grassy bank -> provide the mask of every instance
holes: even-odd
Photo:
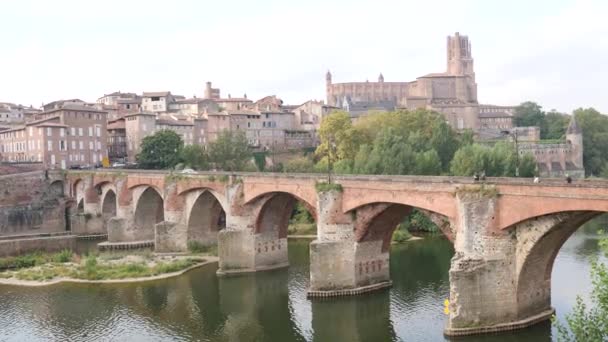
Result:
[[[174,256],[163,256],[155,255],[151,252],[132,252],[91,254],[87,256],[78,255],[66,250],[55,254],[47,254],[37,253],[11,258],[0,259],[0,267],[2,267],[0,278],[33,281],[49,281],[54,279],[63,278],[89,280],[107,280],[151,277],[181,271],[197,264],[205,262],[203,257],[194,255]]]

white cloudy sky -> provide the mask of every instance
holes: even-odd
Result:
[[[471,38],[476,70],[480,103],[516,104],[528,99],[537,101],[546,108],[567,111],[580,107],[592,107],[608,113],[607,78],[608,74],[608,1],[525,0],[497,1],[367,0],[308,0],[136,1],[120,0],[61,1],[7,0],[0,2],[0,101],[38,105],[62,98],[77,98],[93,101],[103,94],[119,90],[134,92],[167,90],[188,96],[202,95],[205,81],[210,80],[226,95],[241,96],[246,92],[251,99],[274,94],[293,104],[324,97],[324,73],[330,68],[336,82],[375,80],[381,71],[387,81],[407,81],[430,72],[442,72],[445,68],[445,37],[457,31]]]

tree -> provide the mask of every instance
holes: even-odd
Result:
[[[451,163],[451,171],[453,175],[460,176],[471,176],[477,173],[479,173],[485,170],[488,163],[489,155],[490,153],[489,148],[476,144],[471,144],[463,147],[456,152]]]
[[[209,145],[209,161],[214,164],[216,168],[226,171],[238,171],[243,170],[252,157],[251,151],[248,146],[248,142],[244,132],[240,131],[234,132],[230,130],[223,130],[218,136],[216,140]]]
[[[554,111],[552,111],[545,114],[545,124],[546,130],[544,136],[541,131],[541,139],[546,139],[553,140],[564,139],[566,130],[570,121],[570,116],[565,114]]]
[[[531,101],[528,101],[523,103],[516,107],[514,116],[515,118],[515,125],[519,127],[536,126],[540,127],[541,131],[541,136],[543,135],[543,131],[545,128],[545,114],[541,106],[536,103]]]
[[[146,137],[142,140],[141,151],[136,158],[140,168],[151,169],[163,169],[172,168],[179,163],[181,151],[183,147],[183,142],[180,136],[172,130],[161,130],[152,135]]]
[[[603,263],[594,260],[592,263],[592,269],[591,274],[593,286],[591,297],[592,307],[588,308],[581,298],[577,297],[576,305],[571,313],[567,314],[566,319],[566,325],[561,324],[560,322],[554,321],[557,327],[558,333],[558,341],[604,341],[608,340],[608,267]],[[600,247],[605,256],[608,256],[608,240],[604,237],[600,242]]]
[[[343,159],[353,159],[358,150],[360,142],[360,137],[357,131],[353,129],[349,114],[341,111],[336,111],[323,119],[319,131],[319,135],[321,143],[317,148],[316,153],[319,157],[323,157],[327,155],[330,144],[335,144],[335,149],[332,148],[332,160],[337,161]]]
[[[207,170],[209,166],[207,153],[203,147],[199,145],[189,145],[182,148],[180,158],[183,163],[188,167],[198,170]]]
[[[310,173],[314,172],[314,162],[309,158],[303,156],[296,158],[290,160],[285,164],[284,171],[290,173]]]
[[[582,131],[583,137],[583,157],[585,170],[588,175],[597,175],[601,173],[602,168],[608,160],[608,117],[591,108],[586,109],[580,108],[573,112],[577,122]]]

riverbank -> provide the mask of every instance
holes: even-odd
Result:
[[[5,285],[30,286],[47,286],[62,283],[93,283],[97,284],[110,283],[128,283],[149,281],[176,277],[196,268],[213,263],[218,262],[217,256],[194,254],[154,254],[150,252],[131,253],[127,254],[120,253],[103,253],[99,255],[91,255],[84,257],[74,254],[67,258],[67,251],[54,255],[40,255],[27,256],[17,260],[17,268],[0,271],[0,284]],[[23,260],[39,260],[27,263],[23,263]],[[59,254],[64,254],[63,260],[58,258]]]

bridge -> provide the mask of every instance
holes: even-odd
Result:
[[[211,173],[180,174],[158,171],[82,171],[68,171],[64,190],[73,200],[73,210],[84,212],[87,218],[78,230],[107,230],[109,246],[117,246],[151,244],[159,252],[184,251],[192,241],[205,245],[217,244],[220,259],[218,274],[225,275],[268,270],[288,266],[287,226],[295,204],[300,201],[310,212],[317,223],[317,237],[310,245],[310,297],[321,297],[354,295],[390,286],[389,257],[391,236],[397,225],[414,209],[420,210],[433,220],[452,243],[455,251],[450,270],[450,312],[445,335],[464,335],[522,328],[550,318],[554,312],[551,306],[551,272],[555,258],[561,246],[575,230],[588,220],[608,210],[608,182],[583,180],[568,184],[562,180],[544,180],[536,185],[531,179],[490,178],[483,182],[456,177],[382,176],[334,176],[334,186],[323,186],[326,176],[315,174]]]

